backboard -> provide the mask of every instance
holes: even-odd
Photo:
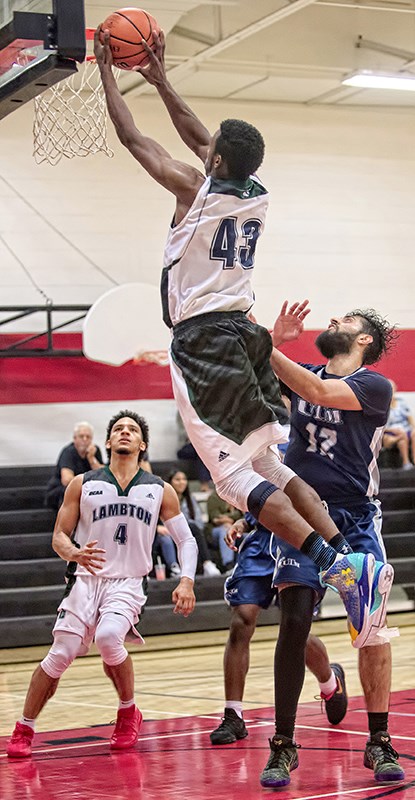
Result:
[[[47,88],[77,71],[76,63],[84,60],[86,51],[85,30],[84,0],[4,0],[0,9],[0,119],[42,92]]]

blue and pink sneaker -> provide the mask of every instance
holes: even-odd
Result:
[[[364,646],[382,644],[397,633],[394,629],[387,629],[385,624],[387,601],[392,587],[394,571],[391,565],[376,561],[374,554],[350,553],[346,555],[339,554],[334,563],[328,569],[321,573],[320,579],[323,586],[328,586],[338,592],[345,606],[348,617],[348,625],[353,647],[359,648]]]

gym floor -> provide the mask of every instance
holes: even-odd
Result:
[[[62,679],[59,688],[39,719],[32,760],[9,761],[5,754],[6,739],[20,713],[31,674],[48,647],[24,648],[0,651],[1,676],[0,715],[0,770],[1,800],[74,800],[157,798],[162,794],[170,800],[184,796],[202,800],[214,796],[216,800],[250,800],[266,790],[260,789],[259,774],[268,759],[268,738],[273,734],[272,669],[275,632],[273,625],[258,628],[251,646],[251,664],[245,692],[245,718],[250,736],[232,745],[212,748],[208,734],[219,723],[223,708],[222,654],[227,631],[149,637],[144,648],[131,648],[136,673],[136,700],[145,717],[138,744],[133,750],[120,753],[109,752],[108,742],[117,705],[115,691],[102,670],[101,660],[94,653],[74,663]],[[350,700],[348,714],[337,728],[329,725],[318,699],[315,678],[307,673],[297,721],[296,740],[301,745],[299,770],[293,772],[290,786],[278,792],[282,800],[310,800],[316,798],[375,798],[397,796],[402,800],[415,799],[415,683],[414,679],[415,613],[390,615],[389,625],[400,625],[400,638],[393,640],[394,667],[390,716],[390,730],[407,776],[404,784],[390,787],[375,784],[371,772],[363,767],[363,752],[367,733],[365,713],[357,671],[357,652],[351,648],[342,620],[328,620],[315,623],[312,632],[321,635],[329,651],[331,661],[341,662],[345,669]]]

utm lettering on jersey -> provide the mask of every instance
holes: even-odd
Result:
[[[126,516],[135,517],[147,525],[150,525],[152,518],[152,513],[140,506],[136,506],[135,504],[118,502],[120,503],[112,503],[105,505],[93,509],[93,516],[92,521],[94,522],[111,517]]]
[[[336,409],[315,405],[301,398],[298,398],[298,412],[325,423],[337,424],[341,424],[343,423],[341,411]]]

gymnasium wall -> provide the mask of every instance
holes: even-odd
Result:
[[[415,158],[413,152],[415,119],[410,108],[334,108],[228,102],[192,101],[191,105],[213,132],[222,118],[230,116],[247,118],[262,130],[267,144],[266,157],[261,176],[272,194],[267,228],[258,246],[254,283],[257,299],[255,312],[259,321],[270,326],[284,299],[309,298],[313,311],[307,320],[311,339],[333,314],[341,314],[357,306],[374,306],[405,331],[401,344],[384,366],[384,373],[395,379],[415,410],[415,328],[413,304],[415,286],[413,256],[415,249]],[[28,105],[0,122],[0,305],[44,302],[40,289],[56,303],[91,303],[114,284],[137,281],[158,285],[165,235],[173,210],[173,198],[153,181],[109,133],[115,153],[113,160],[100,155],[63,162],[56,167],[34,165],[31,153],[31,109]],[[152,430],[152,458],[173,457],[176,447],[175,411],[167,369],[146,366],[120,368],[131,372],[122,380],[120,370],[101,373],[95,364],[54,360],[54,365],[41,360],[0,359],[0,416],[3,437],[1,464],[52,463],[60,447],[69,440],[73,423],[85,417],[95,423],[100,444],[108,417],[126,404],[148,416]],[[159,140],[175,157],[192,161],[193,157],[178,139],[156,97],[139,97],[128,102],[139,127]],[[293,355],[302,359],[308,343],[307,337]],[[35,318],[30,330],[41,330],[42,321]],[[10,333],[18,327],[10,324],[2,333]]]

